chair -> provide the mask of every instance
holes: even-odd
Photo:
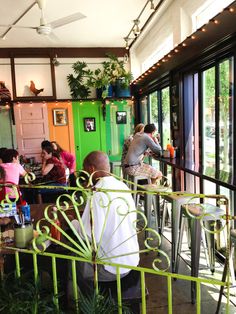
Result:
[[[211,204],[186,204],[181,206],[180,216],[179,223],[179,238],[177,252],[175,272],[178,273],[179,261],[183,235],[183,218],[187,218],[189,222],[191,238],[191,276],[198,277],[199,270],[200,252],[201,239],[202,229],[201,221],[205,224],[206,228],[205,232],[206,234],[207,244],[209,257],[210,269],[213,274],[215,270],[215,254],[214,231],[214,226],[211,222],[221,219],[221,216],[225,214],[225,211],[219,207],[215,206]],[[191,293],[192,303],[195,304],[196,294],[196,282],[191,282]]]

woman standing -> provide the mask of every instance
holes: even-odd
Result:
[[[52,141],[51,143],[55,153],[57,153],[57,156],[58,154],[60,158],[66,168],[69,169],[69,175],[68,173],[69,178],[69,182],[70,186],[76,186],[76,180],[74,172],[75,172],[76,164],[76,160],[74,155],[69,152],[65,151],[56,141]]]

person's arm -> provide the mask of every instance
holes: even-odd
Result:
[[[76,160],[74,155],[68,152],[63,151],[61,154],[61,156],[63,160],[65,165],[69,168],[70,172],[70,174],[74,172],[76,167]]]
[[[51,163],[47,164],[46,165],[46,161],[43,161],[42,166],[42,175],[44,176],[48,174],[52,169],[54,166],[54,164],[49,164]]]
[[[150,147],[150,149],[153,153],[158,154],[162,152],[162,148],[156,139],[157,142],[154,141],[154,139],[147,136],[146,139],[146,144],[149,149]]]

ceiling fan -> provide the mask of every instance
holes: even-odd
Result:
[[[8,27],[8,29],[1,36],[2,39],[5,39],[6,35],[11,29],[12,28],[18,28],[35,29],[39,35],[49,35],[51,34],[53,29],[57,28],[76,21],[85,18],[86,16],[79,12],[77,12],[73,14],[56,20],[49,23],[47,23],[44,17],[44,9],[46,4],[46,0],[37,0],[32,4],[30,5],[14,23],[10,25],[0,25],[0,27]],[[22,26],[16,25],[23,16],[30,11],[30,9],[36,4],[38,4],[38,6],[41,12],[40,22],[40,26]]]

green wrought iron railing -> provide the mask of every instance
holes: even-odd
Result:
[[[114,266],[117,270],[117,298],[119,309],[119,313],[122,313],[122,296],[120,268],[125,268],[140,272],[141,284],[141,305],[142,313],[147,313],[145,276],[149,274],[166,277],[167,282],[168,312],[169,314],[173,313],[173,303],[172,305],[173,293],[172,280],[175,279],[196,282],[196,314],[201,313],[201,285],[206,284],[220,287],[225,286],[227,300],[225,311],[229,314],[230,302],[230,275],[228,270],[225,283],[219,280],[203,278],[198,278],[182,274],[172,273],[168,271],[170,263],[168,255],[160,248],[161,242],[161,237],[156,229],[148,228],[147,220],[143,212],[138,210],[136,211],[139,218],[134,223],[135,232],[139,235],[148,231],[148,237],[144,241],[144,249],[140,250],[139,254],[151,252],[155,252],[156,256],[153,261],[152,268],[139,267],[117,264],[105,258],[99,257],[98,250],[101,243],[95,243],[93,235],[89,238],[84,229],[81,216],[80,208],[84,206],[86,201],[91,200],[96,192],[107,194],[108,204],[106,205],[108,212],[111,201],[109,198],[109,192],[115,192],[120,194],[119,199],[122,204],[122,193],[129,193],[130,191],[106,189],[95,189],[92,185],[92,175],[82,172],[80,177],[77,178],[77,188],[67,187],[63,188],[65,192],[58,197],[55,204],[47,206],[44,211],[44,217],[36,223],[37,237],[32,240],[31,249],[21,249],[6,245],[3,241],[0,248],[15,251],[15,268],[17,277],[21,277],[21,253],[32,255],[33,264],[34,278],[36,283],[39,274],[38,263],[38,256],[50,257],[52,270],[54,299],[57,306],[59,309],[58,292],[58,281],[57,262],[59,259],[66,260],[71,264],[72,273],[73,289],[75,304],[78,304],[79,296],[77,286],[78,280],[76,272],[76,264],[78,261],[91,263],[95,265],[94,270],[95,270],[94,283],[95,289],[98,294],[97,265],[101,264]],[[225,263],[229,264],[230,242],[230,223],[235,217],[230,215],[228,201],[226,197],[222,195],[209,195],[174,192],[168,192],[163,185],[160,193],[152,190],[143,190],[142,186],[138,186],[138,190],[131,192],[132,193],[150,194],[163,196],[174,195],[180,195],[189,197],[188,203],[198,202],[201,207],[200,199],[215,199],[217,206],[224,207],[225,213],[220,217],[224,222],[221,228],[211,230],[206,230],[203,223],[203,218],[208,214],[203,211],[201,215],[192,217],[199,220],[207,232],[212,232],[218,234],[224,230],[226,230],[227,237],[226,242],[226,256]],[[48,240],[68,251],[68,254],[48,253],[46,244]],[[42,189],[40,188],[58,189],[58,187],[33,186],[31,180],[35,177],[31,174],[26,180],[30,185],[21,185],[20,188]],[[78,233],[67,214],[72,208],[76,219],[80,224],[81,233]],[[72,233],[73,237],[56,223],[59,213]],[[50,225],[52,226],[62,234],[65,241],[61,241],[52,237]],[[11,201],[7,195],[6,199],[1,201],[0,208],[0,212],[6,212],[3,210],[7,203],[11,207]],[[166,261],[168,266],[164,269],[160,269],[158,266],[163,257]],[[142,219],[142,227],[137,228],[136,223]],[[17,196],[18,187],[11,186]],[[129,208],[126,208],[126,212],[121,215],[130,215]],[[81,185],[81,177],[83,183],[87,177],[87,185]],[[93,227],[93,215],[91,215],[91,223]],[[214,213],[211,213],[212,219],[214,221]],[[105,228],[106,220],[105,220],[103,228]],[[132,186],[132,182],[127,181]]]

